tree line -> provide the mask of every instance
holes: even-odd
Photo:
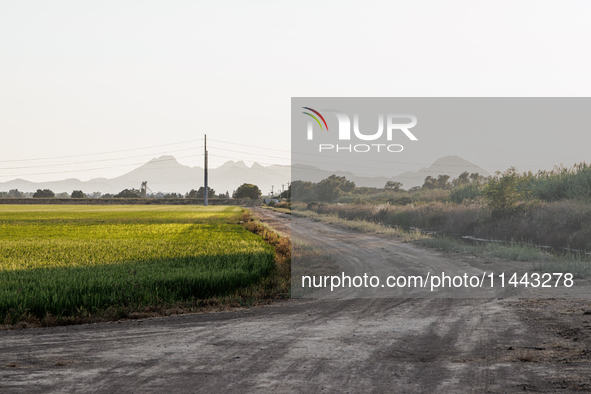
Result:
[[[49,189],[38,189],[35,193],[27,192],[22,192],[17,189],[13,189],[6,192],[0,192],[0,198],[70,198],[74,199],[95,198],[101,198],[105,199],[116,198],[142,198],[140,190],[133,189],[125,189],[116,194],[112,194],[108,193],[104,194],[97,192],[87,194],[80,190],[74,190],[71,194],[65,193],[55,193]],[[229,191],[217,194],[214,189],[208,187],[208,198],[214,198],[227,199],[231,198],[246,199],[256,199],[260,197],[262,193],[260,189],[254,184],[245,183],[240,186],[230,195]],[[153,193],[145,196],[149,198],[181,199],[183,198],[190,199],[203,198],[205,190],[203,186],[197,190],[193,189],[185,194],[177,193]]]
[[[336,202],[346,202],[361,203],[371,201],[378,203],[388,202],[394,205],[404,205],[412,203],[423,203],[433,201],[447,201],[459,204],[481,198],[487,203],[493,217],[502,217],[524,212],[533,204],[540,202],[553,202],[565,200],[581,201],[587,203],[591,200],[591,166],[585,163],[580,163],[568,168],[559,166],[550,171],[527,172],[519,173],[513,166],[503,172],[497,172],[492,176],[485,177],[477,173],[464,172],[452,180],[450,175],[426,176],[423,185],[404,190],[400,182],[388,181],[383,188],[369,187],[358,187],[351,181],[342,176],[333,175],[318,182],[295,181],[291,183],[295,200],[306,202],[317,201],[329,203]]]
[[[315,200],[327,202],[333,202],[347,196],[366,196],[370,195],[383,194],[416,192],[434,190],[450,190],[461,187],[473,185],[478,187],[487,183],[490,177],[485,177],[477,173],[471,173],[465,172],[453,179],[448,175],[441,175],[434,177],[430,175],[425,178],[422,186],[413,187],[407,190],[403,189],[403,183],[395,181],[387,181],[383,188],[371,187],[359,187],[352,181],[347,180],[345,176],[338,176],[334,174],[316,183],[308,181],[293,181],[292,184],[295,198],[303,201],[310,201]]]

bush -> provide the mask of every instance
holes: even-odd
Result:
[[[82,191],[78,190],[74,190],[71,195],[71,198],[86,198],[86,196]]]
[[[262,193],[259,188],[255,185],[247,183],[244,183],[236,189],[233,195],[233,198],[237,198],[258,199]]]
[[[19,191],[18,189],[13,189],[8,192],[7,197],[14,198],[21,198],[25,197],[24,193]]]
[[[187,195],[186,193],[186,198],[199,198],[203,199],[205,196],[205,190],[203,186],[202,186],[197,190],[192,189]],[[208,198],[215,198],[215,190],[209,187],[208,188]],[[175,198],[177,197],[172,197]]]
[[[55,193],[49,189],[43,189],[45,190],[38,189],[36,193],[33,196],[33,198],[53,198],[55,197]]]
[[[519,175],[514,167],[511,167],[502,174],[498,172],[496,177],[492,178],[484,189],[483,194],[487,202],[493,218],[500,218],[506,216],[516,215],[524,211],[525,206],[520,203],[529,199],[530,192],[523,188],[527,179]]]
[[[306,209],[309,210],[313,211],[317,211],[318,206],[318,202],[314,201],[313,201],[309,203],[308,202]]]
[[[412,201],[410,197],[406,196],[402,196],[397,198],[392,198],[387,201],[390,205],[397,205],[404,206],[412,203]]]
[[[462,185],[453,189],[450,191],[449,200],[456,203],[460,204],[465,200],[474,200],[478,197],[482,195],[483,186],[475,183],[470,184]]]
[[[134,189],[125,189],[113,197],[116,198],[139,198],[140,196],[139,191]]]
[[[528,181],[528,187],[535,198],[550,202],[566,199],[583,199],[587,201],[591,201],[591,167],[585,163],[580,163],[575,165],[571,168],[557,167],[551,171],[541,171],[534,175],[530,175]]]

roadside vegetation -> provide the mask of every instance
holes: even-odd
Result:
[[[0,323],[9,326],[30,326],[68,324],[198,311],[209,308],[254,305],[289,296],[289,240],[278,236],[246,216],[241,208],[224,206],[209,207],[187,206],[87,206],[83,208],[68,206],[11,206],[0,206]]]
[[[430,236],[415,237],[420,244],[445,250],[518,260],[538,261],[535,266],[542,271],[576,266],[579,277],[590,276],[591,228],[591,167],[583,162],[571,168],[558,167],[551,171],[519,173],[513,168],[489,177],[465,173],[452,180],[448,175],[427,176],[422,186],[404,190],[399,182],[389,182],[382,188],[357,187],[345,178],[334,175],[317,183],[296,181],[292,182],[293,193],[292,214],[338,224],[360,231],[407,234],[419,231]],[[470,236],[497,242],[490,242],[486,245],[471,245],[461,240],[460,236]]]
[[[286,202],[274,203],[272,200],[265,208],[281,213],[288,214],[290,215],[292,213],[291,208],[291,202],[285,201]]]
[[[333,215],[325,214],[321,214],[308,210],[303,211],[295,211],[291,214],[296,217],[303,217],[311,219],[315,221],[341,226],[353,231],[364,233],[373,233],[389,235],[399,237],[405,242],[428,237],[416,229],[405,230],[395,226],[394,227],[386,226],[381,223],[363,220],[358,218],[346,219]]]

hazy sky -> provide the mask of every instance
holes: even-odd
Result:
[[[591,96],[590,13],[589,1],[363,1],[304,1],[294,2],[264,1],[5,1],[0,2],[0,182],[19,177],[31,180],[119,176],[155,156],[172,153],[183,164],[202,165],[200,140],[205,132],[210,139],[210,163],[214,167],[229,159],[288,165],[290,144],[290,97],[311,96],[415,97],[426,96]],[[475,164],[485,167],[499,163],[494,151],[483,150]],[[61,157],[53,160],[29,160],[49,157]],[[64,156],[119,152],[75,157]],[[270,148],[264,150],[242,145]]]

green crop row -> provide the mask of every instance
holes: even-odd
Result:
[[[228,294],[239,288],[255,283],[270,273],[274,263],[274,250],[259,237],[249,232],[237,223],[242,212],[239,207],[153,206],[0,206],[0,318],[14,311],[21,313],[27,312],[41,318],[47,314],[64,315],[74,314],[83,308],[89,311],[114,306],[152,305],[164,302],[186,301]]]

